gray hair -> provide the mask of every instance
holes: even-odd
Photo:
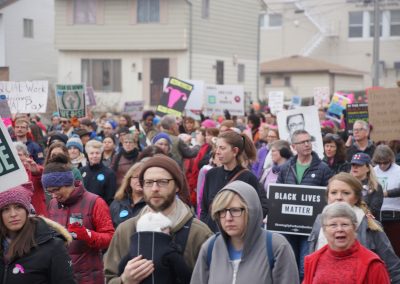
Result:
[[[173,127],[172,126],[176,124],[176,117],[173,115],[166,115],[161,119],[160,124],[160,126],[164,129],[169,130]]]
[[[305,130],[298,130],[294,131],[291,137],[291,142],[292,144],[295,143],[297,136],[301,135],[302,134],[306,134],[310,136],[311,138],[311,135]]]
[[[86,152],[89,152],[91,148],[95,149],[99,149],[101,153],[102,153],[104,149],[103,144],[102,142],[95,140],[91,140],[86,143],[85,148]]]
[[[395,162],[395,155],[391,148],[389,146],[385,145],[381,145],[377,146],[374,152],[373,157],[372,159],[374,163],[385,161],[390,161],[391,163]]]
[[[362,128],[367,129],[365,130],[369,131],[369,125],[366,121],[362,120],[356,120],[353,125],[353,128],[355,124],[361,124]]]
[[[357,218],[355,213],[349,204],[345,202],[335,202],[333,203],[328,205],[323,209],[321,217],[322,225],[326,225],[327,221],[333,218],[346,218],[350,220],[355,227],[357,224]]]
[[[13,142],[15,147],[18,152],[24,152],[22,153],[26,156],[30,156],[30,152],[29,152],[27,147],[23,142],[19,141],[15,142]]]

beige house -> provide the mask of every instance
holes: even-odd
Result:
[[[345,75],[347,83],[343,83],[344,75],[339,75],[343,78],[336,77],[335,84],[329,81],[327,76],[322,82],[319,73],[312,75],[308,73],[303,75],[307,77],[315,76],[314,80],[308,83],[320,87],[323,83],[331,88],[343,87],[347,89],[358,87],[364,89],[370,87],[372,83],[373,37],[374,26],[373,21],[374,1],[354,0],[284,0],[280,1],[274,0],[264,0],[267,4],[266,13],[261,22],[260,55],[260,62],[265,62],[294,55],[307,56],[363,72],[363,81],[360,85],[353,75],[351,79]],[[380,51],[380,86],[389,87],[396,87],[396,81],[400,79],[400,0],[381,0],[379,5],[381,24]],[[291,78],[291,84],[293,88],[298,86],[299,90],[304,88],[295,83],[299,78]],[[260,79],[260,85],[262,91],[265,83]],[[342,86],[337,86],[338,82],[342,82]]]
[[[257,57],[257,15],[260,9],[259,1],[249,0],[236,1],[233,6],[230,0],[211,1],[207,0],[90,0],[83,1],[73,0],[55,0],[55,43],[59,53],[58,83],[76,83],[83,82],[94,88],[97,103],[96,110],[121,111],[124,101],[144,100],[146,107],[157,105],[162,91],[163,78],[173,76],[183,79],[202,80],[207,84],[215,84],[244,85],[246,94],[250,97],[256,97]]]
[[[299,96],[303,98],[313,98],[314,87],[328,87],[331,94],[335,91],[344,90],[361,90],[364,84],[363,80],[364,72],[350,68],[315,59],[309,57],[294,56],[263,62],[260,68],[262,89],[263,93],[260,97],[266,100],[269,92],[280,91],[284,91],[285,100],[289,100],[294,96]]]

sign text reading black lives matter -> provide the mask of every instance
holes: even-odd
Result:
[[[267,226],[268,230],[289,234],[304,235],[309,235],[317,215],[322,212],[322,210],[326,204],[325,197],[326,187],[321,187],[298,185],[274,184],[269,184],[268,199],[269,209]]]

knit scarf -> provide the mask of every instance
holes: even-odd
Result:
[[[352,206],[352,208],[357,218],[357,225],[356,230],[357,232],[358,228],[362,221],[365,216],[365,212],[359,207],[355,206]],[[323,232],[323,228],[322,225],[319,233],[318,240],[316,247],[316,251],[317,250],[321,248],[327,244],[327,240]]]
[[[120,161],[120,160],[122,156],[128,160],[135,160],[138,155],[138,150],[139,149],[135,148],[131,151],[124,151],[126,150],[122,147],[119,152],[116,156],[114,166],[113,164],[113,169],[115,173],[116,171],[117,173]]]

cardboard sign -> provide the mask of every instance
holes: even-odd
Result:
[[[306,107],[299,107],[295,109],[282,111],[277,114],[277,121],[280,138],[287,141],[291,144],[291,137],[293,133],[297,130],[306,130],[311,136],[313,140],[312,145],[313,151],[315,151],[322,160],[323,156],[323,152],[324,152],[320,125],[319,123],[318,110],[316,106],[310,106]]]
[[[269,211],[267,221],[267,226],[268,230],[286,234],[303,235],[310,235],[315,220],[318,214],[320,214],[326,204],[325,197],[326,187],[321,187],[298,185],[276,184],[270,184],[268,190],[268,205]]]
[[[48,81],[36,81],[14,82],[0,81],[0,94],[4,94],[7,99],[11,113],[15,114],[20,113],[45,113],[47,108],[48,88]]]
[[[56,99],[58,110],[60,117],[66,118],[70,118],[74,117],[78,118],[85,117],[85,85],[83,84],[64,85],[58,84],[56,87]]]
[[[282,91],[270,91],[268,94],[268,105],[272,114],[276,114],[284,109],[283,107],[284,103],[284,92]]]
[[[0,119],[0,193],[12,187],[19,185],[28,181],[28,176],[14,146],[7,129]]]
[[[129,102],[125,102],[124,107],[124,113],[128,113],[131,116],[133,120],[139,122],[142,118],[144,106],[144,101],[131,101]]]
[[[7,100],[6,96],[2,94],[0,94],[0,116],[3,118],[11,118],[11,113]]]
[[[379,89],[369,90],[368,95],[368,103],[369,123],[374,126],[371,132],[371,139],[376,142],[379,141],[383,141],[398,140],[400,136],[400,88],[390,88],[386,89]]]
[[[205,102],[205,113],[207,116],[224,115],[224,110],[228,110],[231,115],[242,116],[244,115],[244,87],[240,85],[207,85],[205,88],[206,101]]]
[[[182,113],[193,89],[193,85],[189,83],[183,81],[176,78],[171,77],[167,85],[164,89],[160,102],[156,109],[156,115],[163,116],[169,114],[174,115],[178,117],[182,116]]]
[[[351,135],[353,134],[353,126],[354,122],[358,120],[362,120],[368,122],[368,104],[364,103],[357,103],[353,104],[348,104],[346,107],[346,114],[347,112],[346,122],[348,134]]]
[[[318,107],[316,108],[325,108],[329,106],[330,100],[330,96],[329,87],[315,87],[314,90],[313,94],[314,100],[314,105]]]

